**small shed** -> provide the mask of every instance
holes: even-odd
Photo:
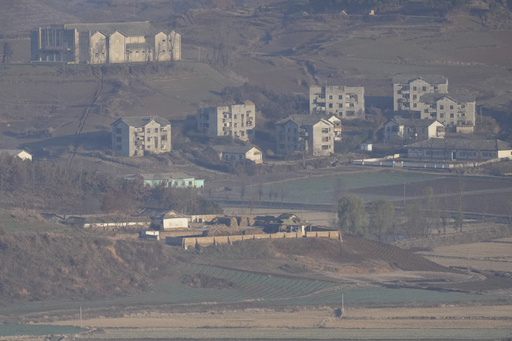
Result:
[[[3,150],[1,151],[8,154],[11,156],[20,158],[20,159],[26,161],[24,160],[32,161],[32,155],[26,151],[21,149],[14,149],[12,150]]]
[[[177,229],[189,228],[189,217],[185,215],[179,214],[173,211],[171,211],[167,213],[162,217],[162,230]]]
[[[372,151],[373,147],[373,144],[369,143],[364,143],[360,145],[361,150],[370,151]]]

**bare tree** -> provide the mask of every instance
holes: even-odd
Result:
[[[4,40],[2,46],[3,50],[2,57],[2,63],[4,64],[8,63],[14,52],[10,43],[9,42]]]
[[[231,47],[229,43],[230,38],[229,33],[230,32],[228,27],[221,27],[218,31],[217,35],[213,42],[213,54],[214,62],[223,66],[228,66],[230,62],[230,51]]]
[[[167,42],[168,45],[167,48],[170,53],[170,59],[171,61],[175,61],[176,59],[176,54],[175,56],[176,50],[176,49],[180,47],[180,45],[179,47],[180,42],[178,42],[178,35],[175,31],[171,31],[171,32],[168,37]]]

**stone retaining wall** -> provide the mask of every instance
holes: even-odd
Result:
[[[201,237],[183,238],[182,245],[185,249],[200,247],[205,247],[213,245],[230,244],[237,242],[246,240],[265,239],[286,239],[309,238],[323,238],[336,239],[342,241],[342,237],[340,231],[313,231],[311,232],[307,232],[304,236],[300,233],[296,232],[292,233],[285,233],[285,232],[270,234],[238,235],[205,237]]]

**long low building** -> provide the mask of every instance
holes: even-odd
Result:
[[[443,139],[435,138],[411,144],[406,146],[407,150],[407,154],[409,158],[429,160],[479,160],[502,159],[512,159],[512,147],[509,143],[500,140],[466,139],[459,138]]]
[[[103,23],[77,23],[54,25],[37,28],[31,32],[31,62],[56,62],[97,64],[160,61],[174,61],[181,60],[181,35],[175,32],[156,29],[148,21],[143,22]]]

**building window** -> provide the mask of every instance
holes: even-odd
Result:
[[[440,110],[444,110],[444,105],[440,105],[439,108]]]
[[[331,103],[329,103],[329,108],[333,108],[333,104]]]
[[[339,103],[339,108],[343,108],[343,103]]]
[[[322,149],[325,150],[326,150],[330,149],[330,145],[322,145]]]
[[[121,137],[117,137],[116,140],[116,142],[121,142],[122,141]]]
[[[342,94],[341,96],[340,94],[338,97],[339,100],[342,100],[343,98]]]
[[[151,141],[151,137],[147,137],[147,141],[150,142]]]
[[[413,91],[417,91],[417,87],[415,86],[413,86]]]
[[[427,87],[425,86],[423,86],[422,89],[422,91],[426,92],[427,91]]]
[[[454,114],[452,113],[450,113],[450,118],[454,118]]]
[[[159,129],[158,131],[158,128],[155,128],[154,131],[156,133],[158,133]]]
[[[327,128],[322,128],[322,133],[329,133],[329,129]]]

